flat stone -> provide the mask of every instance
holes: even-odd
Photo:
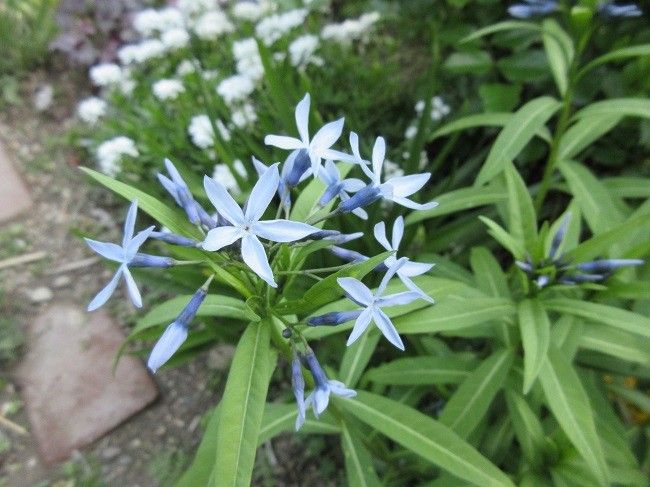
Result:
[[[15,373],[31,426],[31,431],[37,442],[40,453],[45,463],[50,464],[66,459],[76,450],[93,442],[151,403],[157,396],[156,386],[140,360],[130,356],[123,356],[114,374],[112,370],[114,357],[124,338],[122,331],[103,310],[89,313],[75,304],[50,304],[30,325],[27,334],[26,352]]]
[[[53,296],[52,291],[46,287],[42,286],[28,291],[27,292],[30,300],[34,303],[43,303],[51,300]]]
[[[31,207],[32,201],[28,191],[21,178],[12,165],[2,144],[0,144],[0,223],[10,220],[14,218]]]

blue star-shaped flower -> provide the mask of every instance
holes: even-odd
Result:
[[[324,169],[320,174],[320,178],[327,186],[325,192],[319,201],[319,205],[324,206],[338,196],[342,201],[346,201],[350,199],[350,192],[354,193],[359,191],[366,186],[364,182],[356,178],[349,178],[342,180],[340,172],[332,160],[326,160]],[[356,208],[351,212],[363,219],[368,219],[368,214],[361,208]]]

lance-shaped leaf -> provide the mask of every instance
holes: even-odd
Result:
[[[646,338],[642,338],[624,331],[618,330],[608,326],[601,325],[590,323],[582,329],[579,339],[579,344],[580,348],[599,352],[619,358],[628,361],[646,365],[650,365],[650,339]]]
[[[341,442],[344,455],[347,483],[348,486],[355,487],[373,487],[381,484],[373,466],[372,457],[368,451],[362,440],[363,437],[359,429],[354,426],[351,421],[345,420],[340,421],[341,435]]]
[[[381,335],[377,329],[373,329],[368,332],[363,334],[357,341],[346,348],[342,359],[339,373],[339,377],[342,382],[351,388],[355,387],[369,362],[371,357],[374,352]]]
[[[459,387],[447,403],[440,417],[440,422],[446,425],[463,438],[467,438],[484,417],[497,393],[501,388],[513,361],[514,355],[510,349],[504,349],[494,353],[479,366]]]
[[[573,59],[575,50],[571,38],[560,26],[554,19],[547,19],[543,22],[542,29],[542,38],[547,58],[557,85],[560,95],[564,96],[568,86],[568,75],[569,67]]]
[[[267,403],[264,409],[264,413],[258,437],[258,443],[261,444],[284,432],[289,432],[295,435],[295,425],[297,413],[297,409],[295,403],[291,404],[283,404]],[[300,429],[300,434],[309,434],[313,433],[322,434],[336,434],[340,433],[340,426],[332,416],[326,410],[318,419],[308,416]]]
[[[546,402],[564,432],[588,465],[601,485],[609,485],[609,474],[602,447],[597,433],[592,410],[586,393],[573,367],[557,349],[551,347],[548,352],[547,359],[542,368],[539,378],[546,398]]]
[[[546,446],[546,437],[542,426],[537,416],[532,410],[524,398],[519,394],[512,390],[506,390],[506,398],[508,409],[517,440],[524,456],[529,463],[534,466],[540,466],[543,461],[543,457]]]
[[[544,309],[537,300],[531,299],[527,299],[520,302],[518,308],[518,319],[524,353],[524,371],[523,391],[526,395],[534,383],[545,360],[550,341],[550,322]]]
[[[247,486],[251,483],[252,472],[270,376],[269,369],[273,369],[270,358],[270,326],[266,321],[249,325],[240,340],[234,355],[223,397],[220,404],[221,411],[219,428],[217,434],[217,450],[210,486]]]
[[[336,398],[336,404],[365,423],[407,449],[421,456],[432,463],[460,478],[482,487],[488,486],[514,486],[509,477],[450,429],[442,424],[411,408],[393,400],[360,390],[354,399],[346,400]]]
[[[574,120],[590,117],[607,115],[614,116],[630,116],[644,118],[650,118],[650,100],[643,98],[621,98],[617,99],[611,99],[592,103],[575,113],[573,117]]]
[[[371,369],[366,373],[365,378],[369,380],[380,384],[405,385],[457,384],[462,382],[468,378],[477,365],[476,361],[453,355],[441,357],[428,356],[400,358]]]
[[[508,225],[510,233],[514,238],[521,242],[528,252],[532,252],[534,248],[537,238],[537,219],[530,194],[526,185],[519,173],[511,163],[508,163],[505,168],[506,181],[508,198]]]
[[[485,162],[476,179],[475,185],[483,185],[501,172],[507,163],[513,160],[523,149],[560,107],[560,103],[552,97],[541,97],[532,100],[519,109],[504,127],[495,141]]]
[[[580,78],[593,68],[612,61],[627,59],[633,57],[639,57],[650,56],[650,44],[645,44],[641,45],[631,46],[611,51],[593,60],[583,67],[579,72],[577,76],[578,80]]]
[[[615,115],[604,115],[585,118],[578,121],[574,124],[564,133],[560,139],[558,153],[558,160],[565,160],[574,157],[591,144],[609,131],[619,123],[622,117]]]

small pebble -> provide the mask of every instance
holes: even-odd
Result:
[[[29,291],[28,292],[28,296],[30,300],[34,303],[43,303],[48,301],[52,299],[53,295],[52,291],[49,288],[42,286]]]
[[[71,278],[66,275],[62,275],[53,280],[53,287],[58,288],[63,288],[67,286],[71,283]]]

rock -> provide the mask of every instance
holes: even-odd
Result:
[[[61,275],[54,279],[53,284],[52,282],[53,287],[54,287],[58,289],[66,287],[71,283],[71,279],[69,276],[65,275]]]
[[[53,295],[52,291],[47,287],[41,286],[27,292],[28,296],[32,303],[38,304],[39,303],[43,303],[48,301],[52,299]]]
[[[225,370],[229,367],[235,348],[233,345],[222,344],[213,348],[209,353],[207,357],[206,363],[208,367],[213,370]]]
[[[33,102],[34,106],[37,111],[44,111],[48,109],[51,105],[53,100],[54,90],[51,84],[45,84],[36,91],[34,95]]]
[[[17,172],[13,168],[2,145],[0,145],[0,173],[2,176],[0,179],[0,222],[11,220],[32,206],[32,201],[30,195]]]
[[[104,449],[101,453],[101,458],[104,460],[108,461],[113,459],[117,457],[121,452],[120,448],[119,448],[115,446],[111,446]]]
[[[142,445],[142,441],[138,438],[134,438],[129,444],[129,447],[133,449],[139,449]]]

